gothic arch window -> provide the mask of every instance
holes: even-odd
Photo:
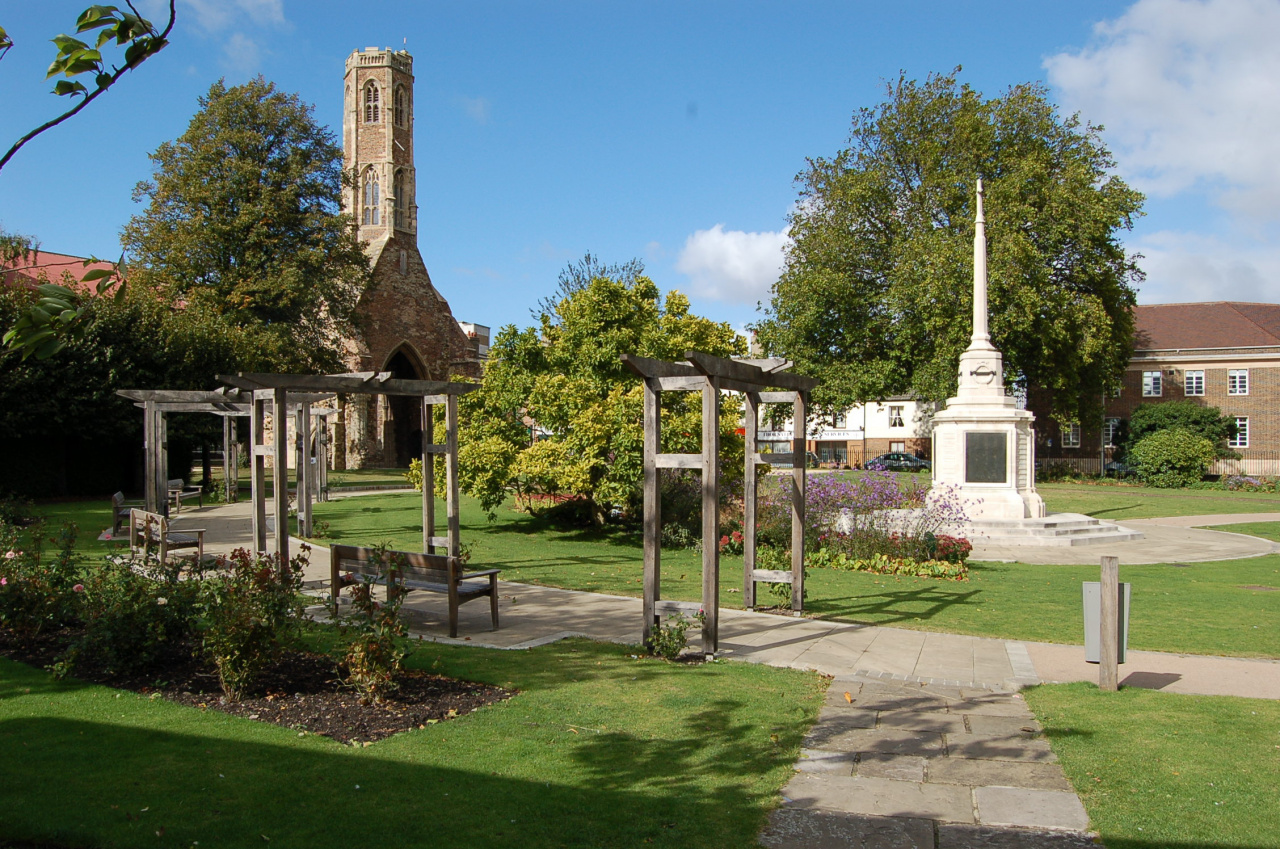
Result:
[[[406,127],[408,123],[409,112],[408,107],[408,95],[405,86],[396,86],[394,93],[394,121],[396,126],[402,127]]]
[[[380,91],[378,86],[375,82],[371,81],[365,86],[364,93],[365,123],[380,123]]]
[[[396,169],[393,180],[395,226],[402,228],[406,226],[406,217],[407,199],[405,183],[405,173],[403,169]]]
[[[378,225],[380,221],[380,205],[381,197],[379,178],[377,173],[372,167],[365,170],[363,185],[361,223],[367,225]]]

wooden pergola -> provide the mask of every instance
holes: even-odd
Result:
[[[713,654],[718,650],[719,560],[720,392],[739,391],[745,395],[744,557],[744,606],[754,608],[756,583],[790,583],[792,607],[797,613],[803,608],[806,421],[809,394],[819,381],[784,371],[791,363],[778,359],[728,359],[690,351],[683,362],[668,362],[623,354],[624,365],[644,380],[644,518],[644,566],[643,639],[648,644],[663,612],[701,609],[705,617],[701,631],[704,653]],[[702,477],[702,604],[661,601],[661,495],[657,470],[664,468],[700,470]],[[762,570],[756,568],[757,466],[791,459],[792,570]],[[700,391],[702,395],[702,450],[700,454],[662,454],[660,393],[664,391]],[[793,403],[793,454],[769,454],[767,460],[759,454],[757,442],[758,414],[761,403]]]
[[[144,493],[146,510],[168,516],[167,476],[168,470],[167,413],[206,413],[221,416],[223,426],[223,469],[228,504],[237,498],[236,418],[252,414],[252,394],[225,387],[210,391],[186,390],[118,390],[117,394],[134,401],[144,412],[144,435],[146,474]],[[325,426],[317,435],[317,474],[307,478],[308,487],[301,497],[307,502],[307,524],[303,535],[310,533],[310,499],[324,500],[327,484],[327,416],[337,412],[331,408],[312,407],[309,413],[325,422]],[[287,402],[301,420],[303,407],[331,399],[332,395],[310,394],[291,394]],[[298,430],[296,466],[309,465],[309,448]]]
[[[218,381],[243,391],[251,400],[251,479],[253,503],[253,537],[256,551],[267,551],[267,515],[265,485],[266,458],[272,455],[277,483],[273,488],[274,551],[283,561],[289,559],[287,487],[278,484],[286,467],[286,424],[283,416],[272,417],[273,445],[266,445],[266,411],[272,403],[276,409],[286,409],[293,394],[320,393],[326,396],[338,394],[391,395],[420,397],[422,408],[423,504],[423,552],[430,554],[443,547],[452,558],[460,555],[460,528],[458,462],[458,397],[479,388],[478,384],[393,378],[389,372],[365,372],[332,375],[242,373],[218,376]],[[447,536],[435,536],[434,455],[442,454],[446,457]],[[433,444],[433,409],[436,404],[445,405],[446,444]],[[296,429],[303,446],[309,443],[311,408],[307,405],[299,408]],[[310,500],[300,498],[298,516],[302,526],[310,530]],[[308,463],[298,464],[298,492],[304,492]]]

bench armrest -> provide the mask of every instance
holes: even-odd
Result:
[[[503,570],[499,569],[491,569],[474,572],[461,574],[458,580],[464,580],[489,576],[498,574]]]

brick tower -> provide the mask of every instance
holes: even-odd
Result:
[[[359,336],[348,341],[348,364],[353,371],[388,371],[400,378],[442,380],[458,374],[479,377],[479,366],[444,297],[434,288],[417,245],[416,171],[414,164],[414,133],[413,60],[409,52],[369,48],[353,52],[345,62],[343,131],[344,167],[355,179],[344,195],[344,211],[352,217],[373,269],[373,284],[358,304]],[[421,415],[416,403],[389,395],[347,400],[340,420],[343,432],[335,435],[347,466],[405,466],[420,451]]]

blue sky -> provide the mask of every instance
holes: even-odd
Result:
[[[961,79],[991,96],[1018,82],[1044,81],[1062,108],[1102,125],[1123,177],[1147,193],[1146,215],[1125,242],[1146,257],[1140,303],[1198,300],[1280,300],[1280,160],[1274,155],[1280,120],[1280,0],[1075,0],[1069,3],[983,2],[388,2],[364,4],[286,0],[181,0],[172,45],[71,121],[28,144],[0,174],[0,226],[37,237],[48,250],[115,257],[119,229],[137,209],[131,187],[151,173],[147,153],[183,132],[200,96],[220,76],[235,84],[259,73],[314,105],[319,121],[340,130],[343,62],[350,51],[368,46],[406,47],[415,56],[419,245],[435,282],[459,319],[490,325],[530,323],[530,308],[553,289],[559,270],[588,250],[609,263],[640,257],[659,286],[689,293],[697,312],[741,326],[754,319],[781,262],[786,213],[797,195],[793,179],[808,157],[832,155],[844,144],[854,110],[880,102],[885,80],[963,67]],[[0,6],[0,22],[17,44],[0,65],[2,145],[62,110],[42,76],[55,51],[48,38],[70,29],[87,0],[45,0]],[[142,9],[158,19],[159,0],[143,0]]]

